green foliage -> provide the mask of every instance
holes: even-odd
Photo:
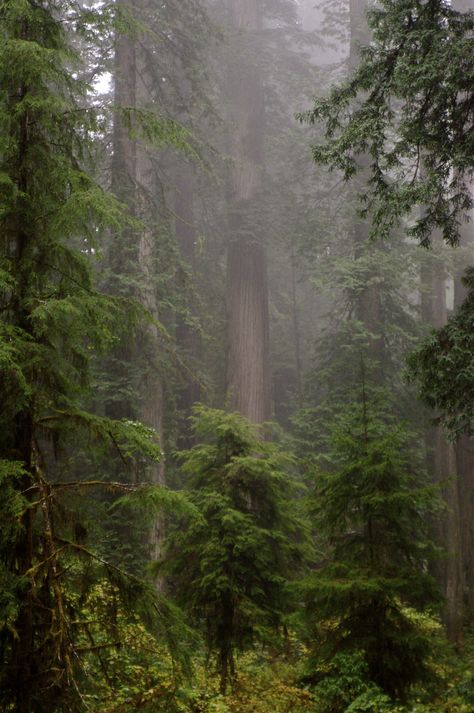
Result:
[[[0,487],[2,495],[0,502],[0,520],[2,527],[0,546],[0,631],[6,631],[15,636],[15,623],[18,616],[19,606],[19,601],[21,597],[24,583],[21,577],[12,572],[7,563],[8,554],[12,551],[21,525],[21,517],[27,502],[24,496],[19,490],[18,485],[25,477],[25,471],[22,463],[4,460],[0,460]]]
[[[412,683],[429,679],[433,635],[438,625],[418,612],[440,600],[434,582],[426,570],[425,562],[432,559],[436,552],[428,537],[427,515],[439,508],[437,491],[423,482],[423,474],[411,465],[410,436],[402,426],[388,422],[378,415],[377,406],[366,401],[364,392],[360,402],[350,405],[333,427],[331,450],[327,457],[328,470],[321,468],[315,474],[314,511],[314,526],[325,557],[314,574],[306,578],[305,593],[308,620],[314,628],[316,660],[329,661],[336,651],[361,652],[368,669],[368,679],[389,695],[402,698],[408,694]]]
[[[351,654],[336,654],[332,659],[329,665],[317,671],[316,675],[321,677],[321,681],[314,687],[314,694],[317,702],[316,709],[319,713],[358,713],[364,711],[371,711],[371,713],[384,713],[389,710],[390,700],[377,686],[370,682],[367,663],[361,653],[356,652]]]
[[[239,656],[239,672],[234,690],[223,695],[219,691],[219,678],[200,664],[196,668],[196,676],[188,697],[188,705],[185,710],[194,713],[286,713],[290,710],[294,713],[315,713],[314,698],[308,690],[299,686],[297,682],[300,671],[299,659],[304,653],[303,648],[297,645],[294,649],[290,646],[283,655],[277,655],[273,649],[269,651],[260,647],[255,647]]]
[[[471,433],[473,429],[474,415],[473,407],[474,391],[474,341],[472,328],[474,312],[474,270],[470,267],[464,279],[469,291],[465,301],[444,327],[432,331],[408,360],[409,377],[417,383],[420,396],[425,403],[440,414],[440,420],[454,439],[464,432]]]
[[[252,425],[241,416],[199,406],[194,409],[193,421],[195,434],[202,442],[183,454],[183,470],[188,476],[187,493],[199,516],[178,521],[170,532],[161,569],[169,575],[172,589],[178,601],[203,631],[208,654],[216,657],[223,693],[235,674],[234,649],[246,649],[255,640],[271,640],[281,625],[288,606],[287,580],[293,577],[301,560],[301,525],[289,501],[296,489],[289,474],[292,460],[272,444],[261,440]]]
[[[370,180],[367,192],[361,196],[364,214],[370,209],[373,221],[373,234],[386,236],[397,222],[416,206],[423,207],[423,213],[409,230],[410,235],[428,245],[433,228],[440,227],[448,244],[455,244],[458,240],[459,221],[472,204],[469,188],[469,178],[473,171],[471,119],[472,85],[474,58],[471,37],[473,26],[472,12],[460,13],[443,0],[384,0],[367,14],[372,36],[371,45],[362,48],[360,65],[348,82],[334,88],[327,99],[317,100],[313,110],[299,117],[311,123],[325,122],[326,140],[313,148],[314,159],[342,172],[347,180],[369,162]],[[363,154],[368,161],[358,161]]]
[[[125,301],[104,296],[95,288],[93,276],[101,254],[97,240],[106,228],[118,229],[125,220],[122,207],[85,170],[93,152],[94,136],[104,131],[100,111],[87,108],[87,85],[80,79],[83,67],[72,48],[74,32],[93,20],[81,18],[80,8],[64,2],[36,3],[29,0],[6,0],[0,7],[0,397],[0,481],[2,488],[0,511],[5,523],[0,536],[0,707],[22,713],[85,709],[82,695],[84,630],[80,621],[82,608],[97,582],[112,582],[120,599],[170,645],[186,638],[175,608],[164,604],[148,580],[131,575],[102,555],[99,542],[101,529],[95,524],[96,542],[90,543],[88,528],[110,509],[89,496],[98,490],[124,494],[139,487],[122,481],[140,478],[162,456],[155,432],[132,420],[115,420],[90,413],[85,405],[91,394],[91,359],[114,342],[117,323],[124,318]],[[116,646],[109,634],[116,618],[112,615],[91,633],[105,646]],[[122,482],[105,483],[106,469],[92,472],[85,466],[94,463],[114,462]]]
[[[129,601],[125,601],[118,587],[107,580],[100,580],[87,592],[75,597],[77,636],[76,646],[82,661],[82,667],[79,677],[84,703],[93,710],[99,710],[109,713],[127,713],[138,709],[153,712],[171,713],[180,710],[180,687],[187,678],[187,655],[183,661],[178,655],[171,656],[168,648],[157,641],[157,631],[148,621],[146,627],[137,612],[136,601],[137,587],[131,596]],[[178,648],[183,651],[190,647],[194,640],[190,631],[165,600],[156,597],[156,592],[152,597],[156,610],[155,620],[162,636],[180,620]]]

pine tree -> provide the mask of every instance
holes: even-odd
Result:
[[[169,575],[170,586],[178,601],[202,630],[209,656],[215,656],[223,693],[235,677],[235,652],[249,647],[254,640],[270,641],[282,625],[288,606],[287,581],[294,577],[301,560],[301,524],[289,499],[294,488],[287,472],[292,460],[278,451],[276,446],[259,439],[252,424],[239,415],[197,406],[193,418],[195,435],[203,442],[183,454],[183,470],[188,476],[186,491],[196,511],[194,517],[178,522],[170,533],[162,566]]]
[[[430,635],[421,628],[417,613],[439,601],[434,581],[426,571],[426,563],[436,552],[428,537],[427,514],[437,508],[436,490],[426,485],[420,472],[413,468],[409,444],[411,438],[403,426],[392,422],[382,414],[380,403],[368,401],[364,393],[359,401],[348,405],[346,413],[337,420],[332,432],[331,449],[315,476],[314,505],[314,527],[324,558],[307,581],[306,597],[308,622],[313,626],[315,659],[327,664],[335,653],[361,654],[368,669],[369,680],[391,696],[404,698],[413,684],[429,677]]]
[[[353,179],[362,202],[362,216],[373,218],[372,237],[385,237],[391,232],[391,243],[367,245],[366,250],[379,254],[408,252],[406,244],[394,246],[393,227],[416,206],[421,207],[418,220],[405,232],[427,245],[437,243],[436,227],[441,228],[447,241],[455,245],[471,201],[469,182],[469,157],[465,151],[469,142],[469,100],[459,91],[473,67],[470,37],[472,14],[460,14],[447,3],[434,1],[429,3],[387,2],[367,13],[373,36],[370,45],[367,37],[361,37],[360,65],[344,85],[334,88],[328,98],[316,102],[315,110],[307,115],[310,121],[325,124],[326,136],[314,148],[315,160],[341,171],[346,179]],[[439,576],[448,597],[445,620],[452,639],[459,641],[462,615],[462,583],[458,490],[453,480],[444,491],[449,507],[444,526],[438,529],[450,557],[438,566]],[[445,264],[425,257],[421,277],[422,285],[421,310],[423,321],[441,326],[446,316]],[[427,435],[427,462],[433,478],[440,482],[456,472],[454,448],[445,442],[440,428],[433,428]],[[397,273],[395,281],[408,308],[408,292],[403,281]],[[403,385],[405,414],[407,385]],[[384,337],[388,330],[385,323],[380,331]],[[380,271],[376,257],[374,276]]]

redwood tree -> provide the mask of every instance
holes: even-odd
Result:
[[[271,418],[271,384],[269,350],[269,327],[267,271],[265,249],[255,221],[255,212],[258,207],[264,168],[263,132],[264,128],[264,99],[261,75],[258,68],[259,50],[259,34],[263,28],[262,5],[261,0],[230,0],[230,13],[233,41],[228,67],[229,141],[232,160],[229,181],[229,238],[227,267],[228,301],[228,390],[230,406],[255,423],[261,423]]]

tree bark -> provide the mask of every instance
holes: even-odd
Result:
[[[384,346],[383,331],[383,317],[381,287],[376,270],[372,269],[366,274],[366,283],[364,289],[357,294],[356,317],[365,327],[368,337],[368,357],[371,362],[368,366],[373,381],[377,384],[382,385],[384,379],[383,368]],[[367,0],[350,0],[350,36],[349,69],[351,73],[358,67],[360,60],[360,47],[370,43],[370,32],[367,22]],[[374,250],[381,250],[379,246],[369,245],[369,236],[370,226],[369,221],[356,216],[351,232],[351,237],[354,248],[354,256],[356,260]],[[362,167],[355,183],[354,197],[363,191],[368,182],[370,158],[367,154],[363,154],[358,157],[358,163]]]
[[[474,614],[474,439],[464,434],[455,444],[460,510],[460,523],[462,546],[462,559],[465,606],[470,619]],[[466,266],[472,266],[474,262],[474,241],[473,222],[462,225],[460,240],[460,248],[464,251],[463,260]],[[467,295],[467,291],[461,280],[464,271],[464,267],[458,267],[454,276],[454,306],[455,310],[460,307]]]
[[[146,44],[144,38],[140,36],[139,41],[127,34],[120,34],[116,37],[115,54],[115,104],[117,108],[114,125],[114,149],[112,167],[112,187],[115,193],[127,206],[130,215],[140,220],[140,227],[125,229],[111,249],[111,267],[120,275],[136,273],[134,281],[139,285],[130,295],[141,302],[155,322],[144,327],[138,344],[121,344],[121,361],[125,364],[123,378],[129,383],[131,366],[139,363],[141,371],[138,386],[138,406],[127,403],[115,402],[112,415],[116,417],[131,417],[136,418],[155,430],[163,444],[163,409],[164,400],[162,383],[157,367],[157,357],[160,347],[160,339],[158,326],[159,310],[155,281],[155,197],[157,193],[155,178],[149,148],[130,136],[129,128],[124,121],[120,110],[140,108],[150,109],[151,79],[147,70]],[[157,518],[150,529],[149,542],[152,559],[159,559],[163,535],[163,518]],[[150,481],[161,486],[165,481],[164,461],[150,466],[148,474]],[[124,13],[139,13],[138,4],[121,0],[118,5]]]
[[[262,24],[262,8],[260,0],[230,0],[230,16],[235,37],[234,56],[230,58],[228,71],[230,131],[230,153],[233,160],[229,184],[229,224],[230,234],[227,262],[228,346],[228,397],[230,407],[256,423],[267,421],[271,416],[271,386],[267,268],[265,249],[256,228],[255,217],[262,185],[264,149],[263,143],[264,119],[264,94],[258,64],[258,39]]]
[[[114,194],[127,208],[128,214],[132,217],[136,217],[136,195],[137,191],[136,178],[136,142],[130,138],[130,133],[119,110],[136,106],[136,47],[129,34],[117,33],[115,39],[114,72],[114,104],[116,108],[113,129],[113,150],[111,170],[111,189]],[[107,416],[114,418],[135,418],[132,400],[126,396],[130,375],[129,365],[134,357],[132,345],[123,341],[115,348],[110,368],[113,372],[118,386],[114,395],[107,401],[105,409]],[[122,284],[123,277],[129,273],[135,257],[135,232],[130,226],[125,226],[114,235],[108,254],[108,261],[112,275],[109,289],[113,292],[129,296],[129,289]],[[125,14],[133,11],[133,7],[128,0],[117,0],[117,9]]]
[[[155,246],[156,234],[155,225],[157,216],[156,197],[158,193],[157,181],[153,166],[151,148],[137,142],[136,178],[138,193],[137,202],[141,224],[138,245],[138,265],[141,283],[139,299],[155,322],[149,324],[143,337],[147,356],[140,385],[138,419],[158,433],[161,447],[164,443],[164,393],[162,380],[157,369],[157,356],[160,350],[160,337],[158,324],[160,316],[156,284],[156,271]],[[136,98],[138,107],[151,110],[150,101],[152,94],[152,79],[149,74],[148,69],[150,58],[146,56],[146,41],[141,37],[136,54]],[[153,560],[160,560],[164,535],[164,518],[156,517],[149,534],[150,553]],[[160,462],[149,467],[149,475],[151,482],[157,485],[165,485],[165,463],[163,457]],[[157,586],[161,589],[163,585],[162,580],[157,580]]]
[[[460,523],[460,508],[458,486],[456,478],[457,460],[454,445],[447,441],[441,426],[434,425],[428,427],[426,435],[427,455],[427,467],[435,482],[443,483],[442,494],[447,510],[441,514],[439,522],[435,525],[435,537],[446,550],[446,556],[434,566],[434,573],[439,582],[446,601],[443,617],[448,636],[455,644],[462,645],[463,595],[462,546]],[[436,328],[442,327],[447,322],[446,287],[446,270],[439,257],[428,255],[422,268],[422,301],[421,305],[422,319],[424,323]],[[440,239],[435,234],[433,244],[439,243]]]
[[[474,616],[474,438],[467,436],[463,436],[455,443],[457,464],[461,527],[463,575],[465,591],[464,601],[469,619],[472,620]],[[464,268],[474,264],[474,212],[470,211],[469,220],[461,227],[460,247],[463,251],[463,265],[458,267],[454,276],[454,310],[458,309],[466,298],[467,291],[461,280]],[[472,11],[474,7],[473,0],[456,0],[453,4],[454,8],[462,12]]]
[[[182,161],[177,169],[175,179],[175,231],[182,258],[185,262],[188,269],[194,274],[196,261],[195,250],[197,236],[194,220],[194,196],[193,177],[190,167]],[[195,443],[186,420],[190,414],[193,406],[200,398],[200,383],[189,370],[185,376],[177,397],[178,407],[184,418],[178,434],[178,447],[183,448],[190,448]],[[176,338],[185,358],[192,365],[199,357],[201,349],[199,335],[186,321],[183,317],[179,317],[176,328]],[[192,302],[188,299],[186,307],[192,314]]]

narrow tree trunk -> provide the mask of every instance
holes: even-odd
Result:
[[[460,525],[460,508],[458,496],[458,484],[456,480],[456,453],[453,445],[446,440],[442,427],[434,425],[428,428],[426,437],[427,451],[427,466],[435,482],[445,482],[442,488],[443,498],[447,507],[435,529],[438,541],[446,550],[446,557],[435,565],[434,570],[446,599],[446,604],[443,618],[449,639],[458,645],[462,643],[463,588],[462,561],[462,549]],[[423,322],[437,328],[441,327],[447,322],[446,289],[446,271],[439,259],[430,255],[426,260],[422,269],[422,316]],[[440,240],[434,235],[433,240],[434,244]]]
[[[383,316],[381,290],[381,284],[374,269],[366,275],[366,286],[357,294],[356,315],[357,319],[364,325],[368,336],[368,352],[369,362],[368,367],[373,381],[380,385],[384,381],[383,368],[384,342],[382,333],[383,329]],[[350,0],[350,38],[349,71],[353,72],[358,66],[360,61],[360,47],[370,43],[370,32],[367,22],[367,0]],[[370,223],[366,220],[356,216],[352,228],[351,237],[354,248],[354,254],[356,261],[374,250],[381,250],[380,246],[369,245]],[[358,162],[361,168],[356,180],[354,192],[354,198],[365,190],[369,177],[369,168],[370,160],[368,155],[363,154],[358,157]]]
[[[300,324],[298,306],[297,284],[296,273],[296,258],[293,241],[291,247],[291,294],[292,312],[293,334],[294,346],[295,368],[298,404],[299,409],[303,408],[303,385],[301,359],[301,345]]]
[[[465,589],[465,604],[470,619],[474,614],[474,477],[474,439],[464,434],[455,444],[458,479],[458,488],[460,508],[460,523],[462,546],[463,581]],[[463,263],[467,266],[472,266],[474,262],[474,230],[472,221],[463,225],[461,230],[460,247],[463,252]],[[467,291],[462,282],[462,277],[464,269],[459,267],[454,276],[454,306],[455,310],[460,307],[467,295]]]
[[[194,200],[193,179],[190,167],[182,162],[177,169],[175,179],[175,226],[176,236],[181,255],[193,275],[195,271],[195,262],[196,230],[194,222],[193,198]],[[198,334],[183,318],[179,318],[176,329],[176,340],[191,368],[200,356],[200,342]],[[190,415],[192,407],[200,398],[200,384],[190,371],[186,371],[184,383],[178,391],[178,406],[185,419]],[[179,448],[190,448],[193,444],[193,440],[186,423],[182,423],[179,434]],[[192,314],[192,304],[188,298],[187,308]]]
[[[128,34],[118,33],[115,39],[114,80],[114,103],[118,110],[115,115],[113,137],[112,180],[112,190],[118,198],[127,204],[129,212],[133,215],[135,211],[136,181],[136,142],[130,138],[129,131],[120,114],[120,109],[136,107],[136,52],[135,43]],[[133,6],[128,0],[117,0],[117,8],[124,13],[132,12]],[[111,256],[119,261],[125,257],[123,248],[118,251],[111,251]],[[124,269],[124,265],[118,262],[117,267]]]
[[[262,184],[263,164],[264,96],[258,65],[258,36],[262,26],[262,9],[260,0],[230,0],[230,12],[233,29],[238,39],[234,48],[235,55],[229,60],[229,113],[231,125],[230,152],[234,162],[230,172],[229,203],[229,219],[230,235],[227,266],[228,338],[228,384],[229,406],[256,423],[261,423],[271,418],[271,382],[269,348],[269,324],[267,270],[265,250],[256,229],[255,218]]]

